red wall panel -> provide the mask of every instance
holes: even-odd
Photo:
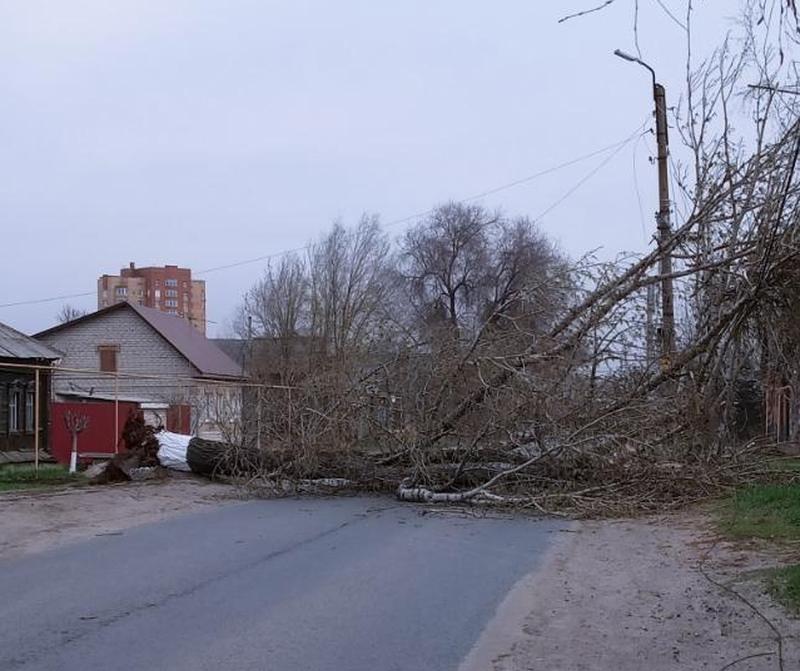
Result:
[[[166,430],[173,432],[187,435],[190,433],[191,419],[191,406],[187,405],[170,405],[167,412]]]
[[[89,421],[87,428],[78,435],[78,453],[88,452],[113,454],[116,443],[120,452],[125,449],[121,436],[126,421],[130,413],[139,411],[139,405],[131,402],[118,402],[118,424],[119,434],[115,437],[115,425],[114,416],[115,406],[114,402],[92,401],[83,403],[69,403],[55,402],[51,404],[51,454],[60,463],[69,463],[71,448],[71,435],[65,425],[65,414],[70,411],[75,414],[87,416]]]

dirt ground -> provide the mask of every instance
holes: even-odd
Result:
[[[148,482],[58,490],[47,492],[14,492],[0,495],[0,559],[20,556],[96,535],[115,533],[130,527],[164,519],[170,516],[232,501],[237,498],[232,487],[189,477],[158,482]]]
[[[698,512],[637,520],[576,523],[560,534],[541,569],[520,582],[507,597],[460,671],[590,671],[610,669],[628,671],[679,669],[753,671],[800,668],[800,620],[791,616],[768,597],[758,571],[784,563],[793,552],[796,562],[799,548],[787,546],[781,552],[754,544],[734,544],[722,541],[714,532],[708,517]],[[778,663],[778,635],[781,639],[783,666]]]

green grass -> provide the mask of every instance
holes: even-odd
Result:
[[[722,506],[721,527],[726,534],[735,538],[800,539],[800,485],[784,484],[755,485],[739,490]]]
[[[770,591],[775,598],[800,615],[800,565],[795,565],[784,568],[774,570],[770,572],[769,581],[769,585]]]
[[[62,466],[50,464],[40,465],[38,475],[33,465],[6,466],[0,469],[0,492],[14,491],[35,488],[80,484],[83,479],[79,474],[72,475]]]
[[[725,534],[734,538],[755,538],[790,541],[800,539],[800,484],[765,484],[750,486],[739,490],[729,499],[723,503],[720,512],[720,525]],[[800,564],[769,571],[767,575],[767,583],[770,591],[776,599],[795,612],[800,613]],[[788,464],[793,469],[797,463],[792,461],[780,464],[784,467]]]

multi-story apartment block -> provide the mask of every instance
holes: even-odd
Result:
[[[152,308],[185,318],[205,335],[206,329],[206,309],[205,282],[201,280],[192,280],[191,270],[173,265],[137,268],[132,261],[127,268],[122,268],[119,275],[103,275],[98,279],[97,288],[98,309],[125,301]]]

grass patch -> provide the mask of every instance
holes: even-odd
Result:
[[[723,531],[730,536],[737,538],[800,539],[800,485],[784,484],[752,485],[737,491],[722,507],[721,524]]]
[[[774,597],[794,612],[800,614],[800,565],[797,565],[774,570],[770,572],[769,585],[770,591]]]
[[[720,511],[720,525],[723,532],[732,538],[757,538],[775,540],[800,540],[800,484],[759,484],[740,489],[722,504]],[[800,564],[772,570],[765,573],[768,588],[773,597],[793,612],[800,614]],[[781,471],[795,470],[798,462],[794,460],[780,460]]]
[[[60,465],[46,464],[40,465],[38,474],[33,466],[27,465],[7,466],[0,470],[0,492],[12,491],[53,486],[62,486],[66,484],[80,484],[84,479],[79,474],[70,474],[66,468]]]

